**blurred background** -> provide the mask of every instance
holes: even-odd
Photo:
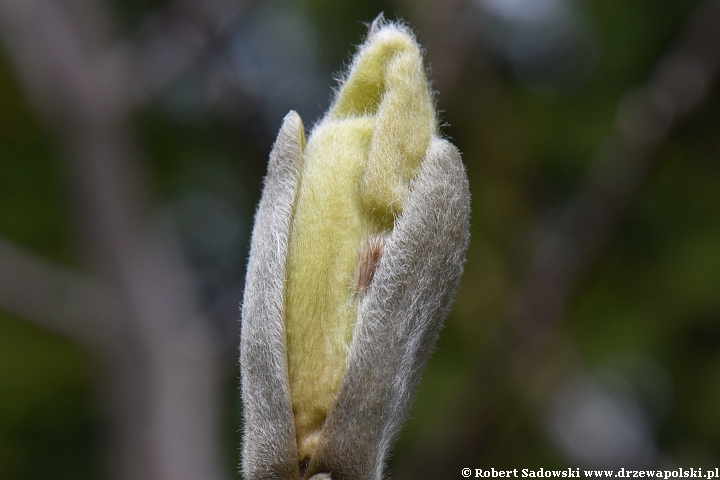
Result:
[[[0,4],[0,479],[236,479],[241,421],[237,358],[239,308],[253,215],[273,138],[287,110],[298,110],[309,130],[329,104],[335,82],[376,14],[409,22],[425,49],[445,133],[462,150],[472,190],[472,238],[461,286],[390,464],[393,479],[459,478],[461,468],[712,468],[720,466],[720,95],[715,76],[720,58],[720,1],[683,0],[276,0],[3,0]]]

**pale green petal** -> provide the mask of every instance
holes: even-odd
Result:
[[[437,128],[434,109],[419,47],[411,33],[404,27],[388,24],[374,30],[360,49],[327,116],[314,128],[305,149],[295,212],[292,223],[286,275],[285,320],[287,339],[289,377],[300,459],[311,457],[320,431],[332,405],[345,368],[345,360],[357,314],[356,276],[362,247],[368,238],[387,235],[392,229],[395,219],[401,212],[411,179],[415,174]]]

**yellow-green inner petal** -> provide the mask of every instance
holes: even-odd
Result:
[[[419,49],[414,39],[405,29],[390,25],[375,32],[361,49],[328,115],[314,130],[306,146],[294,217],[292,221],[287,266],[285,309],[289,378],[299,451],[301,461],[312,456],[331,408],[345,369],[345,361],[357,315],[356,275],[361,246],[368,237],[385,235],[391,231],[395,217],[400,214],[410,181],[424,156],[432,134],[436,133],[436,119]]]

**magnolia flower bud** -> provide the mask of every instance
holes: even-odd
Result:
[[[242,468],[246,479],[381,479],[386,456],[405,419],[423,367],[435,341],[462,272],[469,235],[469,191],[458,149],[438,136],[436,117],[419,47],[408,28],[379,19],[374,22],[326,116],[314,128],[306,144],[301,118],[293,111],[286,116],[272,151],[262,197],[255,219],[242,313],[241,374],[245,424]]]

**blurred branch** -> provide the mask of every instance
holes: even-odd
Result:
[[[471,465],[483,446],[487,446],[496,425],[505,420],[493,418],[493,412],[481,411],[488,405],[479,406],[480,391],[501,387],[486,384],[489,378],[509,377],[513,387],[520,389],[521,397],[532,400],[534,409],[540,408],[558,378],[546,383],[544,392],[533,391],[557,345],[548,345],[550,328],[561,318],[571,297],[610,241],[638,193],[655,158],[655,151],[706,95],[720,65],[720,0],[700,1],[690,16],[676,43],[659,62],[646,83],[623,97],[618,106],[613,132],[597,150],[578,192],[567,201],[554,223],[545,228],[532,255],[528,270],[519,283],[519,289],[509,304],[508,317],[516,335],[497,347],[498,351],[513,350],[517,363],[513,365],[491,365],[498,371],[487,373],[487,355],[482,356],[471,378],[463,399],[456,410],[448,414],[448,424],[463,424],[463,428],[447,427],[451,432],[396,466],[397,478],[439,478],[464,466]],[[563,358],[561,376],[580,369],[576,359]]]
[[[129,48],[112,48],[99,37],[82,35],[72,18],[82,18],[84,28],[101,31],[106,27],[100,5],[77,3],[73,12],[49,0],[16,0],[0,3],[0,36],[37,111],[47,119],[67,148],[69,169],[82,201],[80,206],[92,236],[90,244],[107,280],[121,301],[118,315],[108,316],[118,336],[105,346],[112,373],[109,398],[114,402],[115,454],[119,463],[111,470],[122,479],[217,479],[223,477],[219,451],[218,393],[220,378],[214,340],[207,321],[199,314],[187,272],[172,241],[164,239],[153,247],[144,235],[146,196],[143,175],[136,162],[142,157],[128,126],[128,116],[135,104],[131,91],[133,75]],[[36,262],[8,248],[4,260],[16,274],[25,275],[26,285],[53,290],[51,282],[64,276],[50,269],[43,273]],[[55,326],[74,336],[86,326],[63,324],[62,320]],[[29,308],[19,303],[7,303],[30,316],[43,313]],[[70,289],[84,289],[82,281]],[[76,321],[92,321],[81,314]],[[219,2],[202,5],[223,5]]]
[[[60,266],[52,264],[0,238],[0,308],[35,322],[44,327],[81,342],[86,345],[95,347],[107,341],[111,326],[116,323],[119,309],[118,301],[110,290],[93,279],[73,272]]]
[[[137,62],[134,74],[136,82],[135,87],[137,96],[145,102],[162,93],[175,79],[190,69],[200,64],[215,52],[232,21],[241,13],[246,4],[246,0],[212,0],[208,1],[190,0],[177,0],[167,8],[153,17],[137,36],[130,41],[137,53]]]
[[[597,150],[579,191],[564,206],[554,225],[547,229],[533,254],[530,268],[522,281],[512,321],[518,332],[521,351],[545,338],[548,328],[561,316],[570,296],[612,238],[640,189],[655,158],[653,154],[673,130],[704,97],[718,70],[720,59],[720,1],[702,1],[691,15],[677,43],[660,61],[646,84],[625,95],[618,106],[613,133]]]

